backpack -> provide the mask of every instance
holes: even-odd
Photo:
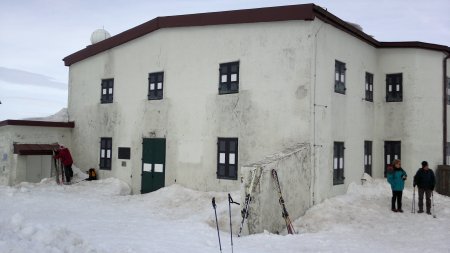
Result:
[[[97,177],[96,172],[94,168],[90,168],[92,169],[89,169],[88,173],[89,177],[88,180],[97,180]]]
[[[388,164],[390,165],[387,165],[387,171],[388,173],[392,173],[394,169],[394,166],[392,164]]]

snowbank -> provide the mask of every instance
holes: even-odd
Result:
[[[29,120],[42,121],[61,122],[68,122],[68,115],[67,108],[62,108],[61,110],[52,115],[50,115],[46,117],[42,117],[26,118],[23,120]]]
[[[1,252],[66,252],[68,253],[85,252],[94,253],[103,251],[96,250],[90,245],[79,235],[69,230],[52,226],[30,222],[26,221],[24,217],[20,214],[14,214],[9,221],[2,221],[0,224],[1,229],[0,232],[0,246]]]
[[[173,185],[148,194],[138,195],[128,195],[131,189],[118,179],[112,179],[85,181],[72,185],[57,185],[53,180],[35,184],[25,183],[12,187],[0,186],[0,252],[46,252],[101,252],[116,253],[165,252],[176,253],[197,252],[219,252],[219,246],[214,213],[211,202],[212,196],[216,199],[222,248],[222,252],[231,252],[229,227],[230,221],[226,192],[202,192],[190,190],[178,185]],[[231,206],[232,216],[234,251],[239,253],[306,252],[440,252],[450,252],[450,198],[435,193],[434,198],[437,218],[424,214],[414,214],[410,212],[411,206],[412,189],[405,189],[403,200],[405,213],[394,213],[390,211],[391,192],[385,180],[368,180],[364,185],[350,184],[347,194],[329,199],[309,209],[305,215],[294,222],[295,228],[300,234],[286,236],[264,233],[241,237],[236,237],[241,219],[240,214],[241,206],[235,205]],[[239,192],[231,192],[233,199],[239,203]]]

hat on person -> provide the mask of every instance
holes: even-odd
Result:
[[[422,167],[424,167],[428,165],[428,162],[426,161],[422,161],[421,165],[422,163]]]

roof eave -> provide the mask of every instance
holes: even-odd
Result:
[[[443,52],[450,54],[450,47],[442,45],[417,41],[404,41],[402,42],[379,42],[379,47],[382,48],[414,48],[425,49]]]
[[[6,120],[4,121],[0,121],[0,127],[9,125],[22,126],[32,126],[51,127],[71,128],[75,128],[75,122],[71,121],[72,122],[62,122],[42,121],[20,120]]]

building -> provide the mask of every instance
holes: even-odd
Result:
[[[160,17],[89,46],[64,58],[65,65],[69,67],[69,119],[77,123],[72,132],[72,153],[80,168],[100,168],[100,177],[117,177],[131,184],[134,193],[147,192],[176,182],[191,188],[206,191],[222,191],[237,190],[240,186],[240,167],[262,160],[267,156],[304,142],[309,145],[309,158],[314,177],[312,185],[313,203],[343,193],[350,182],[359,183],[364,172],[376,177],[383,177],[386,165],[396,157],[403,159],[403,166],[411,177],[422,161],[427,159],[433,167],[446,162],[447,126],[447,80],[449,47],[421,42],[379,42],[356,27],[313,4]]]
[[[57,143],[63,143],[70,146],[71,136],[71,131],[74,127],[74,122],[55,122],[36,120],[6,120],[0,122],[0,185],[14,185],[24,181],[29,182],[39,182],[43,179],[53,176],[55,166],[52,161],[53,149],[58,147]]]
[[[419,42],[381,42],[366,34],[356,26],[346,22],[314,4],[298,5],[163,17],[159,17],[110,38],[105,31],[103,40],[97,37],[103,33],[96,32],[93,44],[64,58],[65,65],[69,67],[69,121],[77,124],[65,130],[70,139],[51,138],[39,143],[64,142],[71,149],[77,168],[98,168],[100,178],[116,177],[130,184],[134,193],[144,193],[175,183],[203,191],[236,191],[246,179],[240,168],[256,164],[267,164],[267,156],[298,148],[302,158],[302,170],[310,177],[309,190],[300,195],[312,205],[329,197],[344,193],[349,183],[360,183],[364,172],[381,179],[387,166],[394,158],[401,158],[403,166],[411,178],[422,160],[428,160],[432,168],[447,163],[448,57],[450,50],[448,46]],[[287,164],[294,166],[296,160],[289,156]],[[280,178],[290,178],[281,171]],[[299,215],[304,211],[303,207],[294,214]],[[12,138],[8,142],[10,146],[16,141]]]

